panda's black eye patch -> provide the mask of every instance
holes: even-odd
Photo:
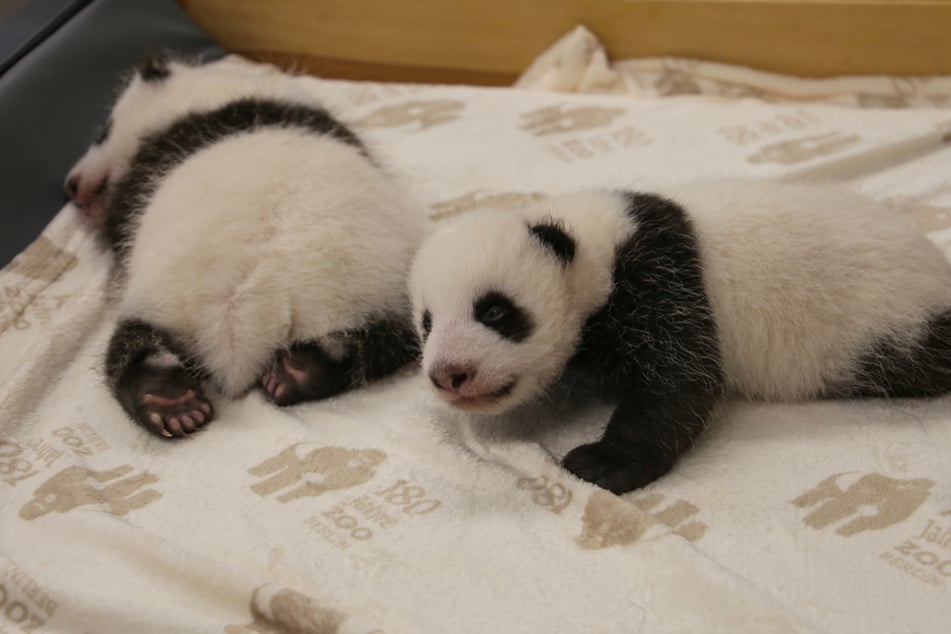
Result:
[[[505,295],[497,292],[489,292],[474,303],[474,319],[506,339],[517,342],[524,340],[531,334],[534,326],[529,316]]]
[[[102,145],[108,138],[111,132],[112,126],[112,120],[111,115],[105,123],[102,128],[95,142],[96,145]]]
[[[423,334],[423,342],[427,339],[431,331],[432,327],[432,317],[430,312],[427,308],[423,314],[421,323],[421,327]]]

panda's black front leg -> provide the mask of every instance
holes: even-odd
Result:
[[[720,391],[700,384],[686,390],[655,392],[643,389],[627,392],[613,413],[601,439],[597,442],[576,447],[565,456],[562,463],[565,468],[578,477],[618,495],[644,486],[664,475],[671,469],[681,454],[690,448],[705,426],[720,397]]]

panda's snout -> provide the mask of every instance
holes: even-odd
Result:
[[[433,368],[429,373],[430,379],[435,387],[448,392],[457,393],[475,377],[476,370],[473,366],[450,364]]]
[[[98,179],[90,178],[84,178],[78,173],[74,173],[69,175],[65,183],[65,190],[70,199],[75,205],[81,209],[86,209],[90,207],[104,195],[108,179],[104,176]]]
[[[73,174],[67,178],[65,185],[65,191],[71,201],[75,203],[78,195],[80,178],[79,178],[78,174]]]
[[[108,184],[108,175],[103,175],[97,178],[92,178],[80,171],[76,171],[69,174],[64,184],[64,189],[71,202],[85,215],[97,223],[101,220],[102,206]]]

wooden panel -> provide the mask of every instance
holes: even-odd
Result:
[[[842,74],[951,74],[951,0],[490,0],[468,1],[430,0],[180,0],[187,11],[225,47],[254,57],[298,65],[322,75],[372,79],[502,84],[510,82],[539,53],[578,23],[583,23],[601,38],[613,59],[666,55],[712,60],[805,76],[826,76]]]

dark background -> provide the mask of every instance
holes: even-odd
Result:
[[[35,239],[66,202],[62,184],[69,169],[94,139],[116,96],[121,74],[136,64],[148,48],[165,48],[191,56],[216,57],[224,53],[183,11],[175,0],[0,0],[0,268]]]

